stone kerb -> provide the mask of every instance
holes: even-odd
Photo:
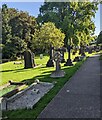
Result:
[[[1,97],[0,98],[0,102],[1,110],[6,110],[7,108],[7,98]]]
[[[32,87],[38,83],[34,83],[32,84],[27,88],[19,92],[6,100],[9,102],[12,102],[16,99],[20,97],[24,94],[25,94],[25,92],[32,88],[34,88]]]
[[[3,110],[7,110],[7,104],[10,102],[12,102],[16,99],[20,97],[24,94],[25,94],[26,91],[32,88],[34,88],[32,87],[38,83],[34,83],[32,84],[27,88],[21,91],[9,98],[3,97],[0,98],[1,109]]]
[[[21,91],[9,98],[4,97],[0,98],[1,104],[2,105],[1,110],[12,110],[17,109],[28,108],[32,108],[34,104],[38,102],[40,98],[50,90],[54,85],[52,83],[40,82],[36,81],[27,88],[26,89]],[[25,99],[24,100],[24,101],[21,100]]]

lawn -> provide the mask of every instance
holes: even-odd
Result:
[[[50,75],[53,70],[56,68],[52,67],[49,67],[51,68],[46,67],[46,64],[49,58],[48,56],[44,56],[43,59],[39,59],[41,58],[38,56],[36,57],[35,58],[35,63],[39,65],[41,65],[36,68],[26,69],[24,69],[24,60],[23,62],[22,60],[23,64],[18,64],[20,65],[14,64],[15,61],[8,62],[6,63],[0,64],[0,74],[2,78],[2,80],[0,82],[0,86],[5,84],[8,83],[9,80],[18,81],[16,82],[23,81],[29,81],[27,82],[31,83],[37,78],[41,79],[41,76],[48,75]],[[71,56],[72,61],[75,57],[76,55],[77,57],[78,53],[75,55],[71,55]],[[62,68],[62,69],[67,68],[69,67],[64,67],[64,64],[61,64]],[[65,58],[67,61],[67,53],[65,53]],[[88,54],[86,53],[87,56],[91,56],[93,54]],[[95,54],[97,53],[92,53]],[[75,65],[75,62],[74,63]]]
[[[26,69],[24,69],[24,60],[23,62],[22,60],[23,64],[18,64],[20,65],[14,64],[14,61],[5,63],[0,65],[1,68],[2,66],[1,72],[2,70],[2,81],[0,81],[0,86],[6,84],[9,80],[18,81],[16,82],[22,81],[26,81],[24,80],[28,81],[27,80],[32,83],[36,78],[41,78],[41,76],[48,75],[50,75],[53,70],[56,68],[52,67],[49,67],[51,68],[46,67],[46,64],[49,58],[48,56],[44,56],[43,60],[42,58],[41,60],[39,56],[38,56],[36,57],[35,58],[35,63],[39,65],[41,65],[36,68]],[[61,63],[62,69],[65,68],[63,63],[62,65]],[[67,53],[65,53],[65,57],[67,60]],[[73,56],[72,58],[73,60],[75,56]]]
[[[38,55],[35,59],[35,62],[38,64],[42,64],[42,66],[37,68],[27,69],[23,69],[23,64],[21,65],[15,65],[13,61],[11,62],[6,63],[2,64],[3,71],[2,78],[3,79],[2,84],[8,83],[6,82],[11,79],[11,80],[18,81],[23,81],[25,80],[29,82],[30,85],[37,77],[40,81],[54,82],[55,84],[53,88],[39,101],[36,105],[34,105],[33,109],[28,109],[30,110],[25,109],[21,110],[11,111],[3,112],[3,116],[7,116],[11,119],[10,120],[14,118],[32,118],[33,120],[37,118],[37,117],[44,108],[53,98],[63,86],[69,79],[71,77],[75,74],[75,73],[80,67],[86,59],[82,60],[84,61],[77,62],[79,63],[74,62],[74,66],[66,66],[65,68],[64,64],[61,64],[62,68],[66,73],[65,77],[61,78],[50,78],[50,75],[51,73],[55,68],[52,67],[50,68],[45,67],[46,63],[48,59],[48,56],[44,56],[44,57],[41,61]],[[65,54],[65,58],[67,59],[67,54]],[[72,58],[73,60],[75,56],[73,56]]]

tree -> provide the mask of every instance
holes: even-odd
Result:
[[[33,46],[36,48],[44,50],[46,49],[47,51],[50,47],[50,45],[51,45],[57,48],[62,47],[64,44],[64,37],[65,37],[64,33],[61,32],[61,30],[56,28],[54,23],[50,22],[46,22],[48,23],[44,23],[41,27],[39,31],[35,32],[35,36],[33,37],[35,37],[33,41]]]
[[[33,41],[33,45],[36,46],[37,49],[42,49],[43,51],[48,50],[49,50],[50,57],[46,65],[48,67],[52,67],[54,66],[52,58],[53,54],[52,56],[53,53],[52,52],[53,47],[58,48],[63,46],[64,44],[64,37],[65,37],[64,33],[61,32],[61,30],[56,28],[54,23],[50,22],[45,23],[43,24],[38,32],[36,32],[35,37],[35,39]]]
[[[78,39],[80,38],[80,33],[82,32],[88,35],[92,34],[93,33],[95,29],[94,24],[91,19],[91,18],[95,16],[95,13],[98,8],[97,7],[98,4],[96,2],[90,3],[92,2],[44,2],[44,6],[43,4],[40,9],[40,13],[37,20],[38,20],[38,22],[42,24],[49,21],[54,22],[57,28],[61,28],[62,32],[66,33],[65,34],[65,36],[64,43],[67,48],[70,48],[70,45],[73,41],[73,44],[78,44],[83,43],[82,39]],[[69,52],[70,55],[70,50],[68,50]],[[74,41],[77,40],[77,42]],[[77,38],[76,36],[77,34]],[[67,58],[69,59],[71,58]],[[69,61],[71,60],[67,60]],[[77,39],[74,39],[75,38]]]
[[[32,16],[28,16],[30,15],[26,12],[20,11],[18,15],[12,19],[10,20],[10,24],[12,28],[12,34],[13,36],[17,36],[21,39],[25,41],[24,42],[27,44],[27,48],[32,49],[31,47],[33,36],[35,32],[35,30],[36,30],[38,26],[37,25],[36,19]]]
[[[6,58],[8,58],[12,56],[12,53],[10,49],[11,49],[11,48],[9,48],[11,43],[11,39],[12,37],[11,32],[11,28],[8,23],[9,21],[9,14],[8,9],[6,4],[5,3],[2,7],[2,42],[3,46],[2,44],[3,49],[2,53],[3,51],[3,56],[1,57]],[[9,49],[9,51],[8,49],[8,47]],[[7,53],[7,49],[8,51]]]
[[[2,41],[3,51],[2,49],[3,54],[3,58],[12,59],[16,59],[18,55],[22,54],[26,48],[33,50],[32,49],[31,47],[33,36],[38,26],[36,21],[35,17],[29,15],[27,12],[19,11],[13,8],[8,8],[6,4],[2,5]]]

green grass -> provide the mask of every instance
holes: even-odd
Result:
[[[53,82],[55,82],[55,86],[42,98],[41,98],[39,102],[35,105],[34,106],[32,110],[28,109],[30,110],[25,109],[21,110],[11,111],[3,112],[3,116],[7,116],[11,119],[10,120],[14,118],[32,118],[33,120],[37,118],[37,117],[44,108],[52,99],[58,92],[69,79],[69,78],[73,76],[77,70],[78,70],[85,60],[84,58],[84,60],[77,63],[74,62],[74,66],[68,67],[70,66],[64,66],[64,64],[61,64],[61,69],[63,69],[66,73],[65,77],[61,78],[50,78],[50,75],[52,71],[54,71],[55,68],[52,67],[50,68],[45,67],[46,63],[48,59],[48,56],[44,56],[44,57],[41,61],[38,56],[37,58],[36,56],[35,62],[38,64],[42,64],[42,66],[38,68],[30,69],[23,69],[23,65],[14,65],[13,62],[9,62],[2,65],[3,70],[2,79],[3,79],[2,84],[8,83],[6,82],[11,79],[15,81],[28,81],[29,83],[29,85],[34,82],[34,81],[37,77],[40,81]],[[65,58],[67,59],[67,54],[65,54]],[[73,60],[75,56],[73,56],[72,58]],[[77,54],[76,55],[77,57]]]
[[[36,118],[44,108],[45,106],[46,108],[46,106],[58,92],[69,79],[74,74],[76,70],[78,70],[81,65],[84,61],[82,61],[78,63],[74,66],[72,67],[66,67],[62,69],[66,72],[66,76],[64,78],[54,79],[49,77],[48,79],[48,75],[43,76],[43,75],[40,77],[42,81],[47,81],[52,82],[50,81],[55,81],[57,82],[53,88],[37,103],[32,110],[28,109],[30,110],[23,109],[25,110],[20,110],[12,111],[4,112],[3,114],[4,116],[8,116],[10,119],[11,120],[13,118],[33,118],[33,120],[36,119]]]
[[[14,85],[10,85],[12,86],[8,86],[8,87],[3,89],[0,93],[0,97],[10,91],[16,88],[16,86]]]
[[[5,84],[8,83],[9,80],[17,81],[17,82],[21,81],[25,81],[29,79],[30,82],[32,83],[35,79],[36,78],[37,78],[44,75],[50,75],[51,73],[55,68],[51,67],[52,68],[48,68],[47,69],[46,64],[49,58],[48,56],[44,56],[44,58],[42,60],[38,57],[35,58],[35,63],[40,65],[42,65],[37,68],[25,69],[24,68],[24,64],[19,64],[21,65],[14,64],[14,61],[5,63],[0,65],[1,68],[2,66],[1,72],[2,70],[2,81],[0,81],[0,86]],[[66,52],[65,57],[67,60],[67,54]],[[64,64],[61,64],[62,66],[63,69],[64,67],[63,68]],[[71,59],[74,59],[75,55],[74,57]]]
[[[37,68],[25,69],[24,68],[24,64],[19,64],[21,65],[14,64],[14,61],[9,62],[2,64],[0,64],[0,76],[3,78],[1,78],[2,80],[0,82],[0,86],[5,84],[8,83],[9,80],[18,81],[16,82],[24,81],[28,81],[28,78],[31,83],[36,79],[34,78],[37,78],[44,75],[50,75],[51,73],[55,68],[51,67],[52,68],[48,68],[47,69],[46,64],[49,58],[48,56],[43,56],[45,57],[41,60],[38,55],[36,58],[35,56],[35,63],[40,65],[42,65]],[[78,53],[74,56],[71,55],[71,56],[72,61],[75,57],[76,55],[77,57]],[[87,56],[91,56],[97,53],[93,53],[91,54],[86,54]],[[63,63],[62,65],[61,63],[62,69],[65,68]],[[65,53],[65,59],[67,59],[67,53]]]

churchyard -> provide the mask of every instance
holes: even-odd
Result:
[[[21,119],[21,118],[25,119],[28,118],[35,119],[40,116],[45,107],[49,105],[48,103],[52,102],[54,109],[58,104],[53,104],[52,99],[56,97],[60,91],[64,88],[65,82],[67,85],[70,81],[74,84],[71,84],[71,90],[78,93],[76,98],[80,102],[79,92],[81,92],[82,104],[81,108],[85,102],[83,102],[83,94],[88,93],[87,88],[92,92],[96,86],[99,90],[95,83],[99,86],[99,77],[100,73],[99,68],[99,58],[101,61],[102,45],[102,30],[97,37],[94,33],[95,29],[95,25],[92,19],[98,9],[98,4],[96,3],[86,2],[81,4],[78,2],[63,2],[63,4],[59,2],[58,3],[50,2],[44,2],[44,4],[40,6],[39,11],[38,17],[33,16],[26,12],[17,10],[14,8],[10,8],[5,4],[2,5],[2,43],[0,44],[1,48],[0,50],[2,53],[2,60],[0,60],[0,73],[1,77],[0,86],[0,105],[2,113],[2,117],[5,119],[9,118],[10,120],[14,118]],[[70,95],[70,91],[68,88],[66,91],[65,96],[61,95],[63,100],[67,96],[68,100],[71,98],[69,102],[66,103],[69,107],[66,109],[69,115],[68,118],[72,113],[72,118],[73,116],[74,108],[70,115],[71,107],[81,110],[80,109],[80,103],[78,109],[76,106],[78,102],[74,101],[76,99],[72,99]],[[57,113],[62,116],[65,114],[61,109],[61,106],[58,110],[64,114]],[[99,76],[95,76],[95,79],[89,78],[87,77],[94,77],[95,72]],[[53,112],[48,106],[49,113]],[[93,111],[95,111],[94,105],[92,104]],[[75,76],[77,72],[79,72],[77,77]],[[83,69],[80,72],[81,65]],[[70,106],[70,102],[72,102],[72,106]],[[99,111],[99,107],[95,112]],[[91,69],[92,66],[95,69]],[[98,78],[98,81],[94,80]],[[92,102],[89,100],[89,104]],[[64,101],[58,101],[61,103]],[[76,111],[74,115],[75,116],[77,111]],[[75,78],[71,80],[74,76]],[[87,100],[86,97],[84,100]],[[80,90],[84,88],[84,90]],[[82,115],[80,111],[80,115]]]
[[[48,93],[44,95],[44,91],[39,89],[41,87],[36,88],[36,86],[34,87],[35,89],[36,90],[32,93],[37,95],[37,92],[42,91],[43,93],[42,98],[39,98],[39,100],[37,102],[33,103],[31,101],[32,105],[30,106],[24,105],[19,107],[18,108],[19,104],[21,103],[17,102],[20,100],[16,100],[12,105],[11,103],[5,112],[3,112],[4,117],[8,116],[12,118],[12,117],[17,118],[21,117],[26,118],[32,117],[36,118],[41,111],[52,99],[58,92],[69,79],[69,78],[75,74],[75,73],[86,59],[86,58],[98,53],[94,52],[92,54],[88,54],[86,51],[86,57],[80,61],[78,62],[73,62],[73,66],[64,66],[65,63],[61,63],[61,71],[62,69],[65,73],[65,75],[66,76],[57,78],[57,77],[54,78],[49,76],[55,71],[55,67],[46,67],[46,64],[49,58],[49,56],[44,55],[42,59],[38,56],[35,57],[35,62],[38,67],[26,69],[24,69],[24,60],[17,61],[13,61],[1,64],[0,66],[2,66],[2,80],[1,85],[5,87],[4,88],[3,90],[1,87],[2,91],[0,94],[2,96],[6,94],[11,91],[16,89],[19,85],[16,83],[23,82],[26,84],[24,85],[20,85],[22,86],[19,91],[10,96],[11,97],[18,93],[18,92],[22,91],[22,92],[22,94],[20,96],[23,96],[22,98],[20,97],[18,98],[23,99],[24,99],[24,93],[23,90],[24,92],[27,88],[30,92],[31,91],[33,90],[28,88],[31,86],[32,86],[32,82],[34,85],[34,81],[36,83],[37,80],[43,83],[51,83],[52,88],[49,88]],[[73,61],[76,56],[80,56],[77,51],[77,53],[74,55],[73,56],[71,52],[71,60]],[[10,80],[13,82],[17,84],[17,85],[8,84]],[[67,60],[67,52],[65,52],[65,60]],[[14,63],[19,63],[17,62],[23,62],[20,64],[16,64]],[[29,97],[30,94],[27,95],[28,97],[29,100],[31,97]],[[26,115],[26,112],[30,113],[28,114],[30,115]],[[10,111],[11,108],[11,110],[13,109],[15,111]],[[14,105],[18,107],[14,108]],[[20,114],[18,114],[22,112],[24,113]],[[32,114],[32,113],[34,113],[33,117]],[[19,96],[19,95],[16,96],[16,97]],[[14,96],[13,100],[14,98],[16,99]],[[99,53],[102,51],[98,52]],[[47,85],[46,88],[47,90]],[[12,99],[11,102],[12,103]],[[13,104],[13,108],[12,106]],[[6,85],[8,86],[5,86]],[[34,97],[33,98],[34,100]],[[28,102],[30,103],[29,101]]]

